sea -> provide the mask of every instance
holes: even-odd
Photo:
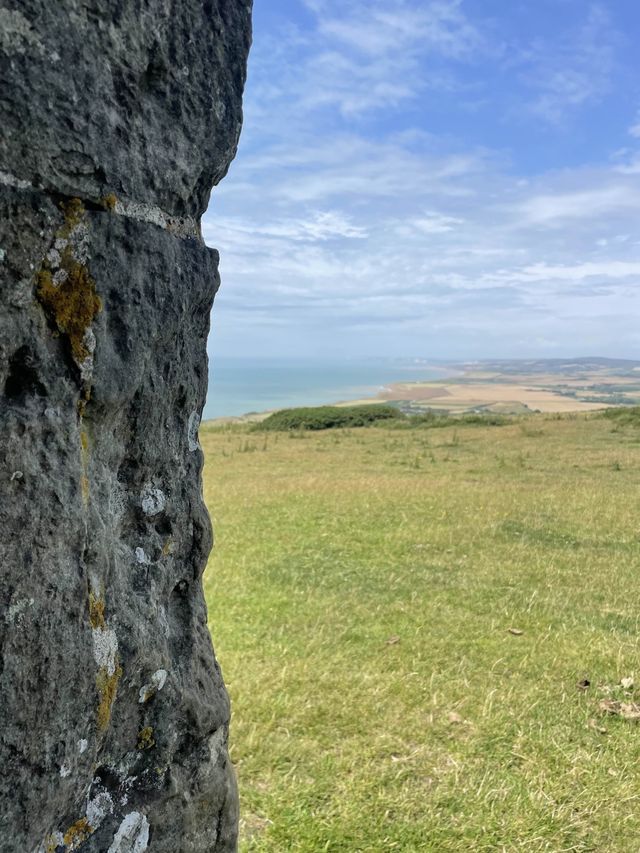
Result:
[[[237,416],[257,412],[301,406],[313,406],[363,398],[375,398],[384,387],[394,382],[428,380],[453,375],[447,368],[407,361],[370,360],[314,361],[236,358],[214,357],[210,359],[208,393],[202,419]]]

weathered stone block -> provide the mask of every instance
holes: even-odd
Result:
[[[200,578],[211,546],[211,528],[201,495],[202,454],[196,435],[207,384],[206,343],[210,309],[218,284],[217,253],[203,246],[198,226],[211,186],[225,174],[237,144],[250,24],[249,0],[113,0],[0,2],[0,628],[0,851],[228,851],[236,847],[237,795],[226,748],[230,706],[210,642]]]

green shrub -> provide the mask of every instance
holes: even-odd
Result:
[[[257,431],[275,431],[320,430],[328,429],[366,426],[377,421],[405,419],[405,417],[397,408],[388,405],[374,404],[365,405],[338,407],[340,406],[327,406],[286,409],[275,412],[252,428]]]
[[[640,426],[640,406],[627,406],[616,408],[607,408],[597,416],[614,421],[619,424]]]
[[[435,412],[406,415],[395,406],[379,404],[365,404],[354,406],[326,406],[285,409],[275,412],[251,428],[255,431],[301,431],[368,426],[382,421],[385,427],[397,429],[426,428],[439,428],[464,425],[499,426],[514,422],[512,417],[495,413],[472,413],[457,415]]]

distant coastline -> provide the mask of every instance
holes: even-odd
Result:
[[[314,406],[363,398],[375,400],[386,389],[400,382],[436,380],[454,376],[457,372],[446,366],[424,362],[371,360],[336,362],[277,360],[270,361],[219,359],[212,360],[208,395],[202,419],[248,420],[263,412],[299,406]]]
[[[506,413],[591,411],[611,406],[640,405],[640,362],[618,359],[582,358],[481,361],[444,364],[405,361],[398,364],[386,362],[311,363],[237,363],[218,366],[218,383],[214,374],[203,419],[223,423],[243,422],[261,419],[274,410],[299,406],[338,405],[391,401],[407,412],[438,411],[457,413],[486,411]]]

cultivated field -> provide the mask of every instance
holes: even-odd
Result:
[[[454,413],[485,411],[508,413],[545,412],[586,412],[617,405],[634,405],[640,403],[640,376],[638,362],[602,359],[544,360],[537,361],[520,360],[454,365],[459,374],[453,379],[441,381],[394,383],[379,394],[380,401],[396,401],[406,410],[434,409]]]
[[[506,426],[397,429],[378,427],[311,434],[251,433],[248,427],[202,428],[206,498],[216,524],[217,543],[205,577],[212,633],[233,702],[231,752],[238,771],[242,805],[242,851],[528,851],[621,853],[640,849],[640,729],[633,719],[640,701],[640,518],[638,511],[640,428],[626,411],[616,421],[599,415],[530,416]]]
[[[490,383],[475,380],[464,383],[449,382],[411,383],[396,383],[380,394],[380,399],[386,401],[410,401],[421,408],[439,409],[453,413],[459,413],[478,410],[516,413],[521,411],[558,412],[591,411],[604,408],[604,404],[585,401],[565,396],[545,385],[527,384],[510,384],[497,381]]]

